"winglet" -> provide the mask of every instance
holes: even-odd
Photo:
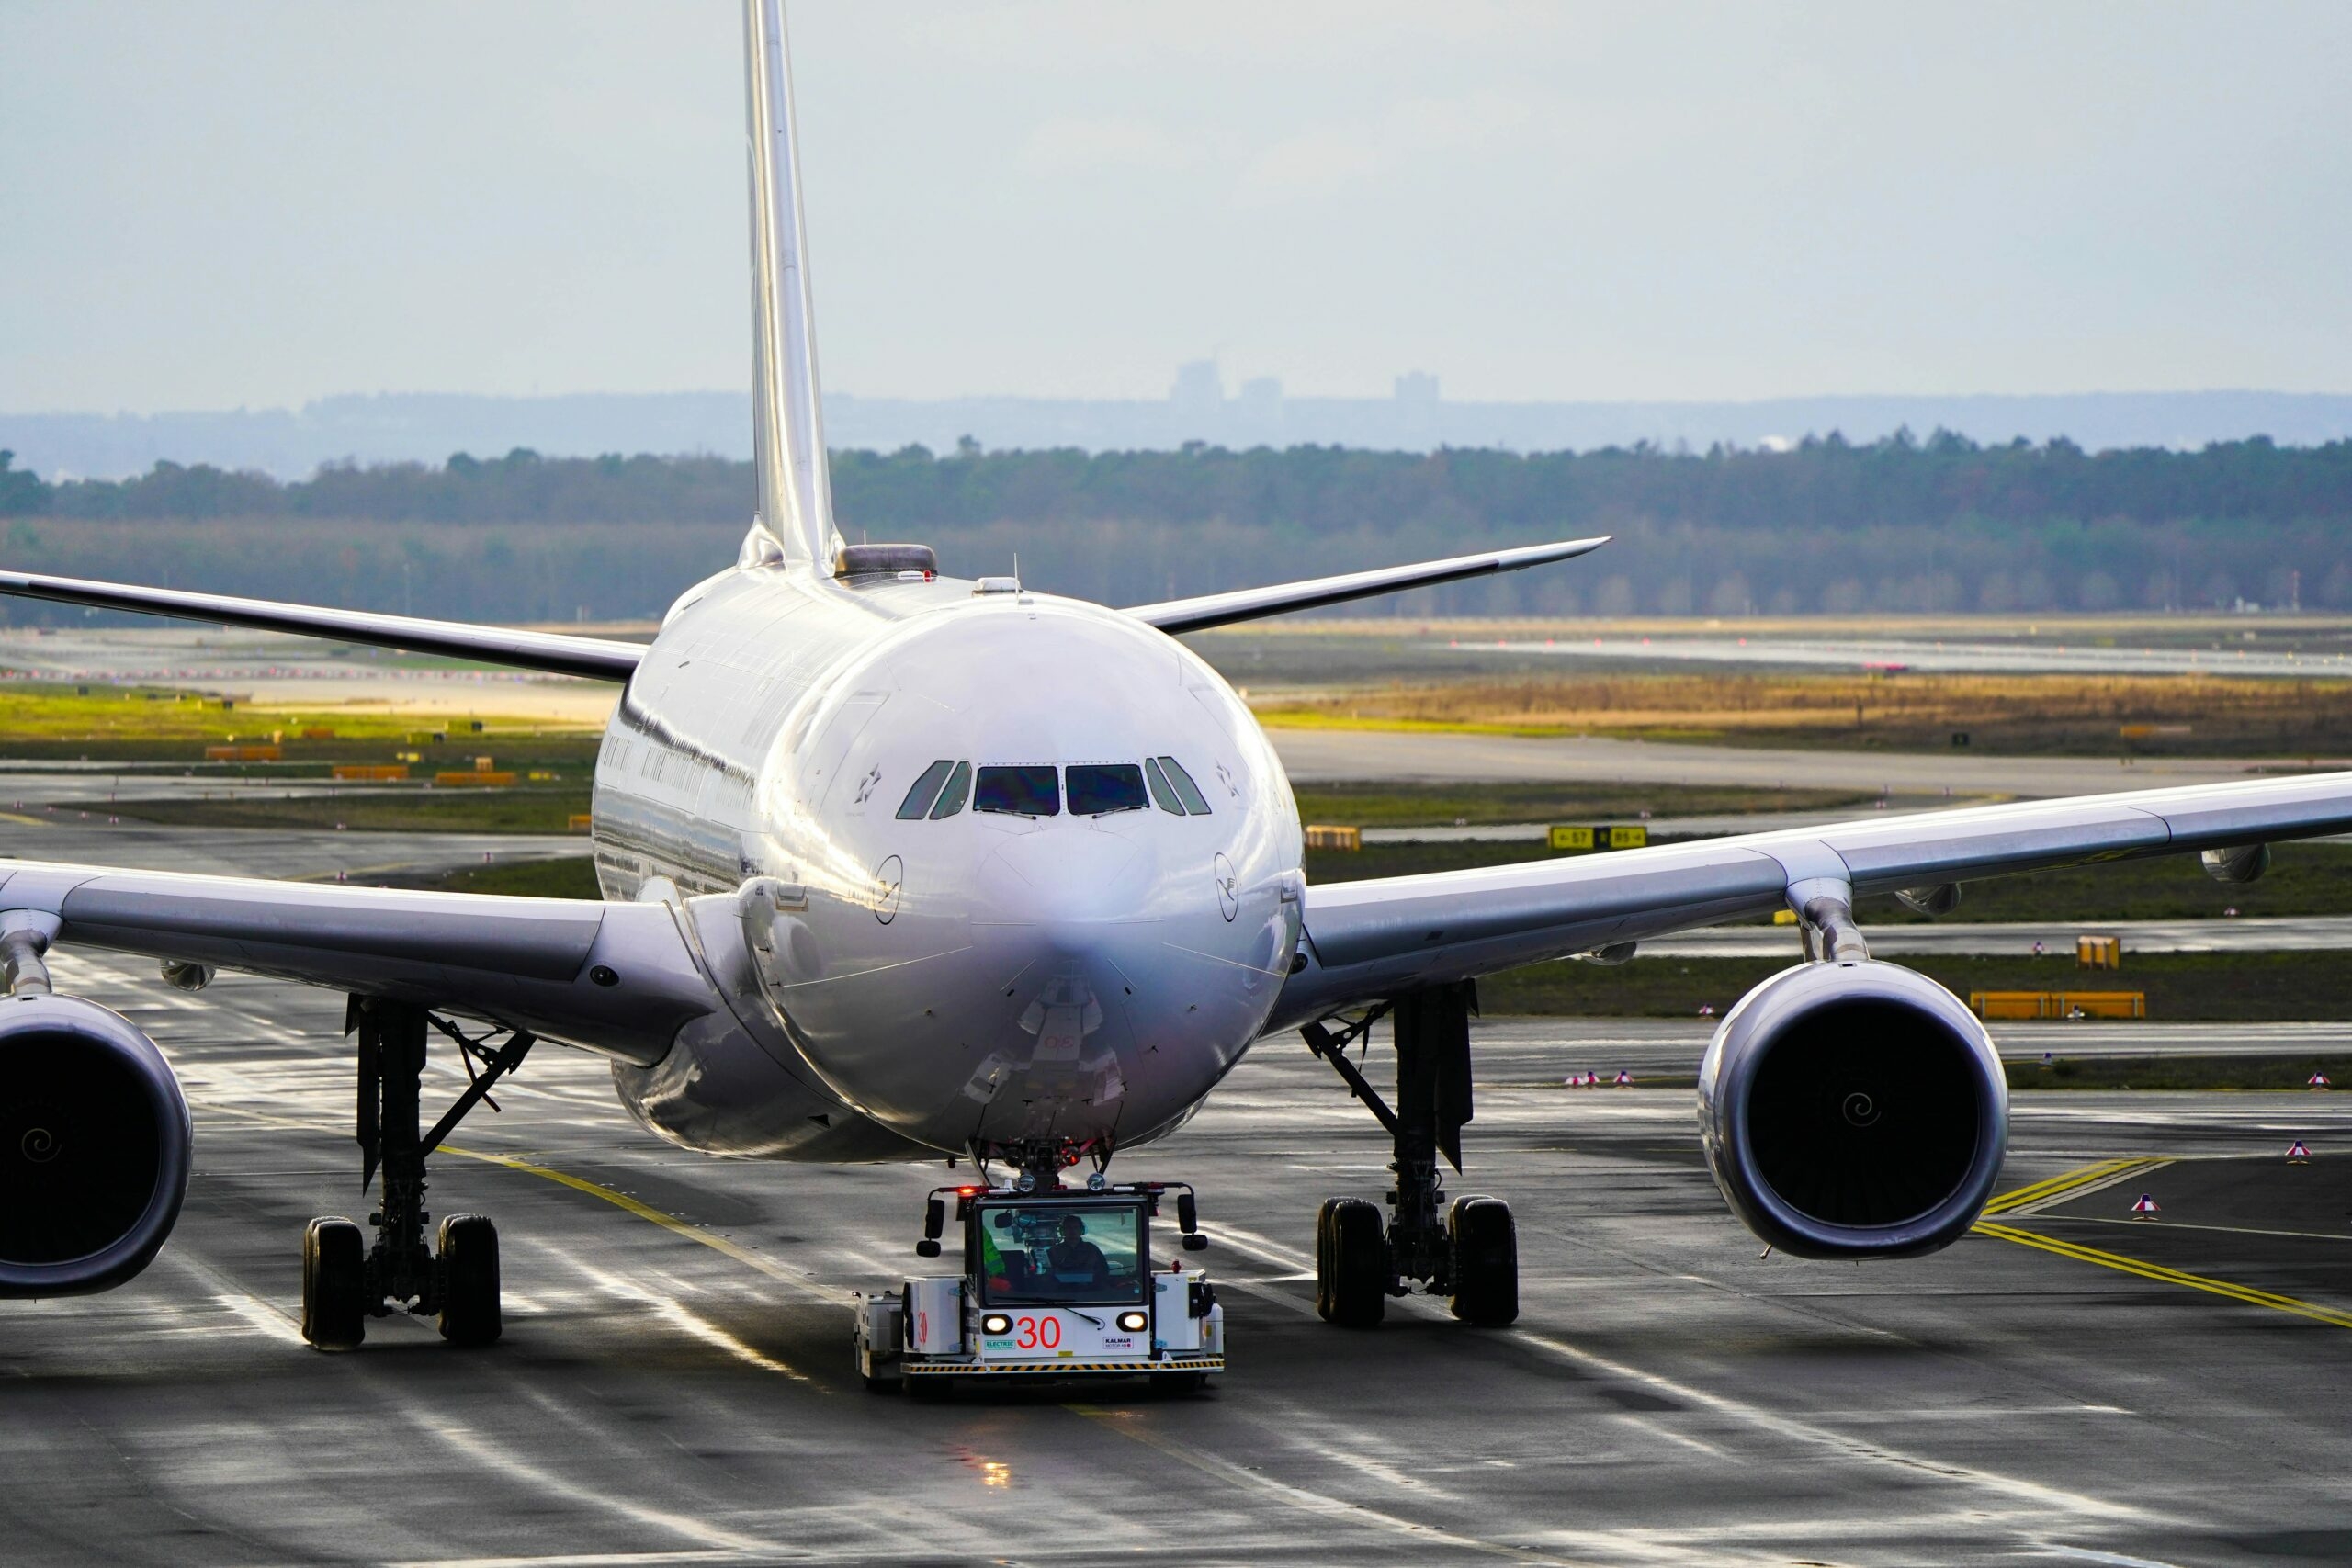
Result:
[[[786,559],[829,569],[840,541],[831,515],[827,459],[822,433],[790,69],[781,0],[745,0],[748,135],[750,158],[754,357],[753,415],[759,524],[780,546]]]
[[[1584,555],[1611,541],[1607,536],[1549,544],[1530,546],[1131,607],[1122,612],[1173,634],[1535,566]]]

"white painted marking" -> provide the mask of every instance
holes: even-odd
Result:
[[[662,1552],[623,1552],[504,1557],[447,1558],[409,1560],[392,1564],[390,1568],[658,1568],[665,1564],[744,1562],[755,1560],[748,1553],[733,1549]]]
[[[2052,1554],[2072,1560],[2108,1565],[2111,1568],[2178,1568],[2177,1564],[2165,1562],[2090,1549],[2051,1543],[2043,1548]]]
[[[1775,1437],[1830,1450],[1850,1458],[1928,1474],[1981,1488],[2064,1513],[2106,1519],[2154,1522],[2162,1518],[2147,1509],[2078,1494],[1986,1470],[1921,1457],[1696,1387],[1602,1356],[1535,1331],[1521,1328],[1510,1332],[1508,1342],[1530,1346],[1588,1371],[1599,1371],[1760,1429]],[[1301,1269],[1311,1265],[1306,1255],[1254,1235],[1255,1247],[1244,1249]],[[1427,1298],[1408,1297],[1395,1304],[1398,1310],[1418,1310],[1433,1314],[1443,1309]]]
[[[548,1470],[517,1458],[496,1441],[458,1423],[423,1415],[415,1419],[420,1427],[484,1467],[502,1472],[528,1488],[619,1515],[639,1523],[666,1530],[725,1552],[760,1556],[771,1561],[808,1556],[777,1542],[764,1540],[720,1529],[702,1519],[649,1506],[573,1483]]]

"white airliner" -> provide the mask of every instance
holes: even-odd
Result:
[[[372,1245],[350,1221],[314,1222],[306,1241],[305,1331],[318,1345],[356,1344],[365,1313],[428,1312],[460,1343],[498,1334],[495,1233],[473,1216],[423,1234],[424,1157],[484,1089],[540,1039],[606,1055],[622,1104],[661,1136],[716,1155],[819,1162],[1001,1160],[1035,1185],[1182,1125],[1261,1034],[1299,1029],[1396,1136],[1394,1214],[1356,1198],[1326,1202],[1317,1230],[1324,1315],[1365,1325],[1408,1288],[1445,1293],[1473,1324],[1516,1315],[1516,1249],[1507,1208],[1488,1201],[1442,1209],[1437,1160],[1461,1167],[1475,978],[1544,959],[1622,960],[1641,939],[1793,908],[1809,958],[1761,985],[1725,1018],[1701,1067],[1700,1135],[1726,1201],[1762,1239],[1797,1256],[1860,1258],[1932,1251],[1963,1234],[1985,1202],[2004,1155],[2007,1103],[2002,1071],[1980,1022],[1934,982],[1869,957],[1851,901],[1888,892],[1940,911],[1964,879],[2095,860],[2200,852],[2211,874],[2251,881],[2276,840],[2352,830],[2352,775],[2335,774],[1953,811],[1444,874],[1310,886],[1295,807],[1277,759],[1235,691],[1170,634],[1572,558],[1603,543],[1590,538],[1122,609],[940,574],[927,547],[844,544],[831,511],[780,0],[746,0],[758,509],[736,563],[684,592],[650,646],[6,572],[0,592],[431,652],[622,683],[595,771],[593,840],[603,902],[431,894],[11,862],[0,873],[0,950],[13,1002],[0,1012],[0,1294],[54,1295],[118,1286],[166,1242],[188,1179],[191,1121],[171,1068],[153,1043],[115,1012],[51,990],[41,954],[58,942],[149,955],[187,989],[225,966],[337,988],[353,998],[367,1164],[385,1183]],[[481,1063],[481,1082],[431,1131],[419,1129],[418,1075],[435,1032]],[[1342,1051],[1385,1016],[1398,1052],[1396,1105],[1387,1105]]]

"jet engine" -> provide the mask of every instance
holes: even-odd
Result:
[[[1774,1248],[1809,1258],[1909,1257],[1939,1249],[1967,1231],[1990,1196],[2005,1151],[2007,1104],[2005,1073],[1982,1024],[1952,993],[1916,972],[1881,962],[1808,963],[1773,976],[1747,995],[1723,1021],[1706,1052],[1699,1078],[1699,1111],[1704,1150],[1718,1186],[1742,1222]]]
[[[40,993],[0,997],[0,1297],[59,1296],[104,1291],[126,1282],[144,1269],[170,1235],[181,1208],[191,1162],[192,1129],[187,1105],[170,1066],[152,1040],[119,1014],[83,998]]]

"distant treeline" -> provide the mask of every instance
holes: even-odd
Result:
[[[2146,449],[2088,453],[2064,441],[1986,446],[1940,432],[1855,446],[1832,435],[1785,450],[1623,448],[1524,456],[1491,450],[1388,453],[1328,447],[1159,452],[837,452],[832,460],[836,512],[847,535],[933,543],[952,572],[1021,570],[1036,585],[1119,603],[1587,533],[1618,534],[1611,549],[1576,566],[1417,594],[1399,613],[1702,613],[2212,606],[2247,601],[2352,607],[2352,569],[2342,545],[2352,516],[2352,442],[2289,448],[2258,438],[2188,452]],[[447,614],[538,618],[653,615],[693,579],[725,563],[753,504],[750,465],[712,457],[548,459],[521,449],[497,458],[322,469],[304,482],[165,462],[134,479],[47,482],[0,459],[6,565]]]

